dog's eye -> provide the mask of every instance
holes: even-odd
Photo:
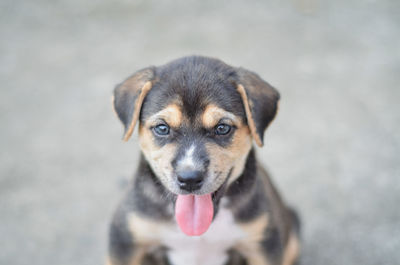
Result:
[[[218,135],[227,135],[231,130],[231,126],[226,124],[218,124],[215,128],[215,134]]]
[[[168,125],[164,124],[160,124],[156,126],[153,129],[154,132],[158,135],[165,136],[163,135],[168,135],[170,131],[170,129]]]

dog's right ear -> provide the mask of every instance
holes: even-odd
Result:
[[[142,104],[146,96],[150,90],[152,86],[152,81],[154,78],[154,67],[150,67],[141,70],[135,73],[127,79],[122,83],[116,86],[114,90],[113,98],[112,100],[114,109],[118,117],[124,125],[125,129],[123,140],[126,141],[129,139],[132,134],[140,114]]]
[[[246,114],[247,122],[254,140],[261,148],[263,145],[264,131],[274,118],[278,108],[278,103],[280,96],[278,91],[273,87],[262,79],[257,74],[242,68],[237,68],[236,72],[237,76],[236,85],[237,83],[237,90],[241,96]]]

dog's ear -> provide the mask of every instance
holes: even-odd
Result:
[[[136,123],[139,118],[140,113],[143,101],[145,97],[150,90],[152,86],[152,81],[154,78],[154,68],[150,67],[141,70],[135,73],[127,79],[122,83],[116,86],[114,90],[113,101],[113,106],[116,113],[119,118],[123,124],[125,128],[123,139],[125,142],[129,139],[133,132]]]
[[[276,114],[278,106],[278,102],[280,97],[278,91],[269,84],[263,80],[256,74],[247,70],[239,67],[236,71],[237,77],[236,83],[238,92],[240,93],[245,109],[248,124],[253,138],[259,147],[263,146],[264,131],[274,118]]]

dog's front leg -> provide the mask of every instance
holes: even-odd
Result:
[[[265,239],[260,242],[259,249],[264,253],[261,255],[254,255],[262,258],[266,262],[261,264],[261,260],[254,262],[255,261],[249,262],[249,265],[263,264],[274,265],[293,265],[297,264],[299,253],[299,243],[297,234],[295,232],[291,232],[288,237],[287,242],[282,242],[281,236],[276,228],[271,228],[273,229],[268,229],[267,235],[268,235]]]
[[[158,265],[157,263],[153,263],[151,258],[146,258],[146,248],[144,247],[140,247],[136,246],[134,251],[131,252],[131,255],[127,256],[123,255],[119,255],[119,256],[114,253],[110,253],[109,257],[108,257],[106,265]]]
[[[229,259],[228,260],[225,264],[226,265],[248,265],[248,264],[245,259],[240,253],[240,252],[233,249],[229,251],[228,254]]]
[[[109,242],[109,257],[106,265],[141,265],[147,251],[147,247],[139,245],[135,240],[132,234],[129,229],[125,218],[118,214],[116,214],[112,223],[110,227]]]
[[[150,244],[148,240],[147,243],[139,242],[136,237],[135,237],[128,217],[131,213],[121,206],[117,211],[110,226],[109,241],[109,255],[107,265],[169,265],[169,263],[166,254],[166,249],[156,244]],[[138,222],[138,219],[134,220]]]
[[[134,247],[135,251],[132,251],[128,257],[123,255],[117,256],[111,253],[107,261],[106,265],[171,265],[168,260],[165,251],[161,250],[155,250],[149,251],[149,247],[136,245]]]
[[[109,235],[109,255],[107,265],[165,265],[160,260],[161,255],[159,253],[162,251],[157,251],[148,244],[143,244],[137,241],[129,226],[128,217],[128,212],[126,212],[124,207],[120,207],[117,211],[110,226]],[[153,252],[159,255],[152,255]]]

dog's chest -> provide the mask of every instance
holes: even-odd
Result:
[[[168,255],[170,262],[174,265],[224,265],[228,259],[227,251],[245,237],[245,233],[241,229],[234,221],[232,213],[228,210],[221,207],[220,211],[206,233],[197,237],[191,237],[187,236],[180,231],[178,227],[176,229],[163,233],[162,243],[169,248]]]

